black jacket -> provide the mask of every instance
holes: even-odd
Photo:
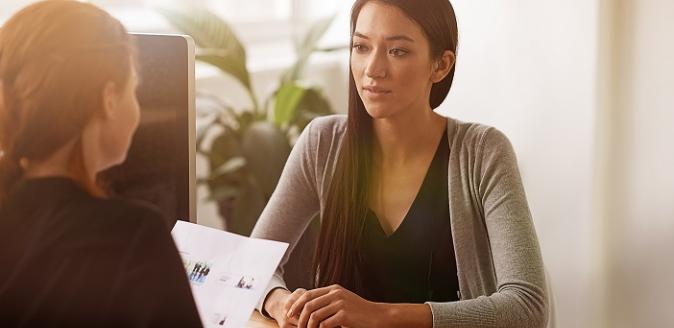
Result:
[[[89,196],[72,181],[65,178],[44,178],[24,181],[14,189],[8,201],[0,210],[0,327],[64,326],[167,327],[197,327],[201,325],[183,265],[168,228],[160,214],[151,208],[122,199],[100,199]]]

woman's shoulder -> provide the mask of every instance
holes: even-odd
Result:
[[[338,150],[342,139],[345,134],[347,123],[347,116],[342,114],[334,114],[315,118],[306,126],[295,147],[299,147],[307,154],[316,154],[318,159],[323,159],[333,157]]]
[[[91,236],[112,241],[116,240],[121,242],[125,240],[130,243],[139,234],[154,230],[158,233],[168,233],[169,229],[163,216],[160,212],[149,204],[142,203],[131,199],[115,197],[105,199],[90,197],[71,203],[59,216],[66,216],[73,222],[68,226],[79,226],[78,230],[87,230]]]
[[[488,153],[499,150],[503,150],[503,147],[512,148],[509,138],[502,131],[495,127],[480,123],[463,121],[455,118],[447,117],[448,123],[448,134],[451,144],[462,148],[475,149],[484,153]]]
[[[79,227],[83,229],[109,229],[118,226],[132,226],[147,221],[155,221],[162,222],[163,218],[159,211],[148,204],[125,198],[114,197],[102,198],[92,196],[71,179],[59,177],[47,177],[24,180],[14,189],[6,208],[8,215],[19,218],[24,216],[24,221],[31,220],[48,220],[55,223],[63,222],[65,227]]]
[[[332,114],[334,115],[321,116],[316,118],[311,121],[307,127],[307,129],[312,136],[316,136],[336,138],[341,138],[346,130],[347,122],[347,116],[343,114]]]
[[[31,240],[32,236],[38,236],[39,242],[35,247],[57,255],[78,252],[90,253],[102,248],[112,257],[121,256],[130,248],[137,247],[137,243],[161,235],[170,238],[168,226],[159,212],[150,206],[126,199],[118,198],[105,199],[91,196],[68,179],[42,179],[24,184],[15,193],[11,203],[3,209],[3,217],[0,221],[0,230],[16,232],[11,238],[19,240],[17,244],[25,240]]]
[[[105,211],[101,215],[101,219],[113,221],[116,225],[130,225],[137,226],[163,224],[165,220],[162,214],[154,207],[150,204],[127,198],[117,197],[113,197],[108,199],[97,199],[94,204],[94,209],[100,211]]]

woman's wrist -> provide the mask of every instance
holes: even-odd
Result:
[[[378,303],[384,306],[384,310],[378,312],[383,314],[382,327],[424,327],[433,328],[433,316],[429,305],[425,304],[386,304]]]
[[[269,316],[275,319],[278,319],[278,316],[284,314],[279,314],[282,301],[286,296],[290,294],[290,292],[282,287],[279,287],[272,290],[267,297],[263,305],[263,308]]]

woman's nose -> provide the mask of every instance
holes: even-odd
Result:
[[[385,59],[380,58],[380,55],[373,51],[373,54],[369,57],[365,72],[366,76],[370,78],[385,78],[387,75],[387,70],[386,66]]]

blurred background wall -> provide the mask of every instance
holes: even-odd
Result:
[[[605,239],[604,251],[607,288],[606,307],[607,321],[610,327],[674,327],[674,313],[670,295],[674,295],[674,246],[674,93],[674,2],[666,0],[621,0],[606,3],[607,17],[602,28],[607,43],[600,56],[608,66],[601,71],[600,82],[607,89],[602,91],[599,112],[605,126],[602,144],[607,148],[603,167],[609,171],[603,182],[605,206],[603,220]]]
[[[455,86],[440,112],[465,120],[485,123],[501,129],[511,140],[516,150],[532,214],[557,303],[558,323],[560,327],[593,327],[599,299],[598,276],[596,223],[593,219],[594,136],[597,132],[597,114],[598,10],[596,1],[581,0],[557,1],[453,1],[459,21],[460,41]]]
[[[509,136],[517,152],[530,205],[555,296],[558,327],[673,327],[674,321],[671,298],[674,292],[674,146],[674,0],[491,0],[487,1],[453,0],[459,22],[460,44],[454,87],[439,111],[452,117],[496,126]],[[255,89],[262,95],[272,89],[283,69],[293,60],[292,35],[311,21],[337,12],[337,19],[322,42],[326,46],[347,45],[350,0],[276,0],[220,1],[198,0],[189,3],[208,6],[233,24],[246,46]],[[306,72],[306,79],[323,87],[335,110],[345,112],[348,63],[348,50],[315,56]],[[107,0],[95,1],[117,15],[133,32],[171,32],[171,28],[150,7],[162,1]],[[205,65],[197,66],[197,87],[219,95],[231,102],[244,106],[247,100],[236,83]],[[200,191],[199,222],[216,227],[221,225],[213,204],[204,201]],[[0,19],[6,18],[14,11],[32,0],[1,0]]]

